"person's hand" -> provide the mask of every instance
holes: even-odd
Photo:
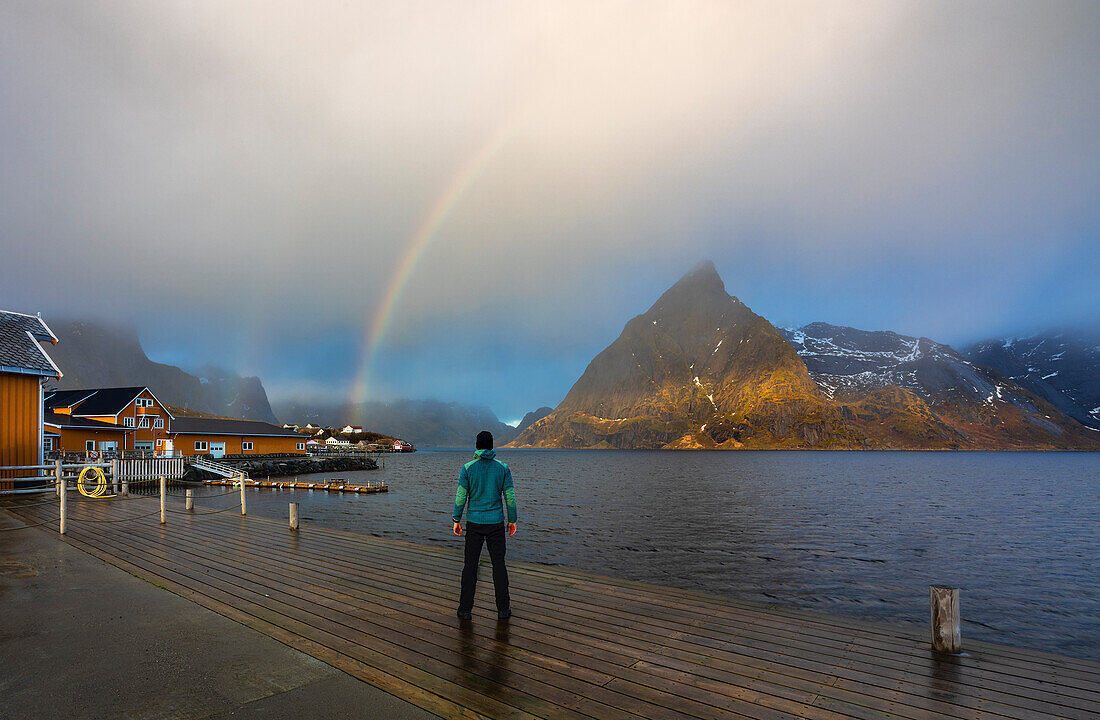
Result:
[[[453,522],[453,534],[456,536],[461,536],[463,531],[460,522]]]
[[[508,523],[507,527],[508,535],[510,536],[514,536],[517,530],[516,523]]]

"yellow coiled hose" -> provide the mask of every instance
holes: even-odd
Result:
[[[108,485],[105,475],[100,468],[90,466],[86,466],[81,472],[78,478],[77,486],[80,493],[85,496],[94,498],[99,497],[106,497]],[[87,477],[90,473],[91,479]]]

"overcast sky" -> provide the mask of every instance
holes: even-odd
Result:
[[[1100,302],[1100,3],[760,2],[238,3],[240,2],[3,2],[0,14],[0,309],[137,322],[150,357],[192,368],[208,361],[263,378],[271,396],[348,397],[358,376],[368,398],[429,397],[488,405],[506,420],[559,401],[590,359],[687,269],[712,258],[731,292],[777,325],[821,321],[930,337],[955,344],[1065,324],[1098,324]],[[376,321],[416,240],[426,241],[382,334]],[[369,373],[360,373],[372,331],[377,340]]]

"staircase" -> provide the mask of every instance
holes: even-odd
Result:
[[[237,478],[242,475],[247,479],[248,475],[235,467],[198,456],[192,456],[188,458],[188,463],[197,468],[228,478]]]

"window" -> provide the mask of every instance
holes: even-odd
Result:
[[[149,451],[153,450],[153,442],[143,441],[145,442],[136,442],[134,448],[135,450],[140,451]]]
[[[296,450],[301,451],[305,449],[305,442],[301,442],[296,444]]]
[[[95,451],[95,440],[86,440],[86,452],[91,452]]]
[[[246,442],[242,442],[242,450],[245,451],[249,451],[253,449],[253,442],[249,442],[245,441]]]
[[[195,441],[194,446],[195,451],[207,451],[208,445],[206,441]]]
[[[156,446],[159,448],[164,446],[165,442],[166,441],[162,438],[156,440]]]
[[[139,428],[146,428],[146,429],[150,427],[149,418],[147,417],[142,417],[138,425]]]
[[[150,407],[150,408],[154,406],[153,400],[149,399],[142,398],[138,398],[135,402],[135,407]]]
[[[43,440],[43,451],[53,451],[53,437],[45,437]]]
[[[153,427],[156,429],[164,429],[164,420],[161,418],[157,418],[154,420]]]
[[[135,417],[123,417],[123,423],[125,427],[135,427]]]

